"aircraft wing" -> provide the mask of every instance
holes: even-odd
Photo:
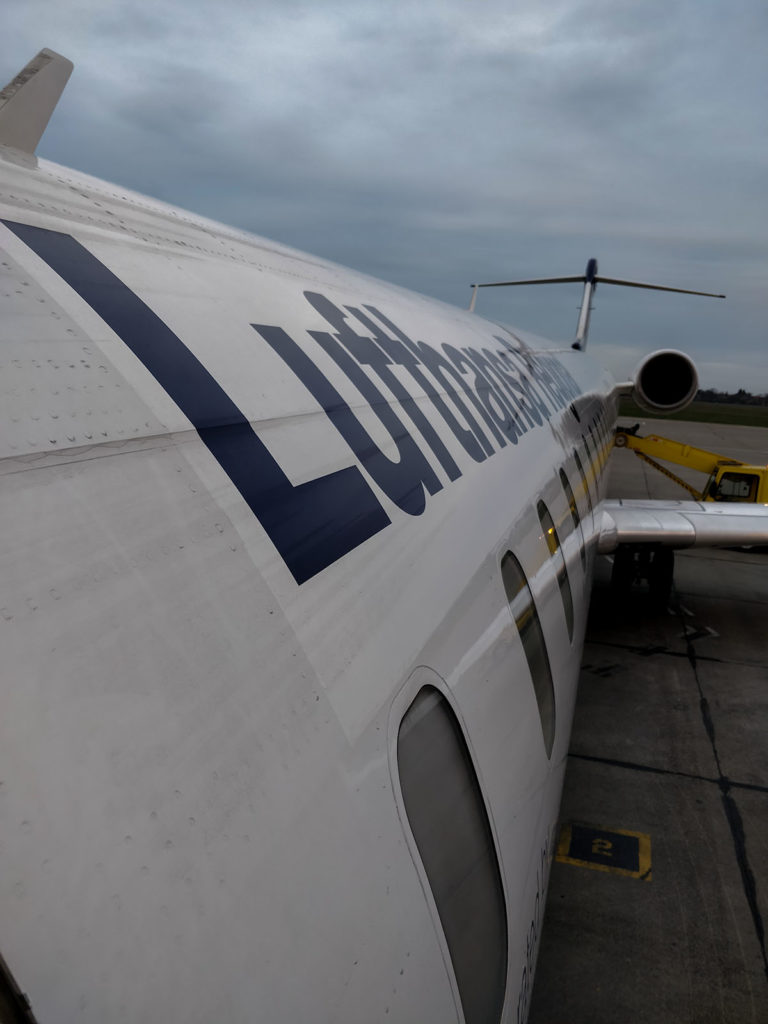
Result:
[[[768,544],[768,506],[754,503],[719,503],[667,500],[620,500],[607,500],[602,503],[602,517],[598,547],[600,553],[612,553],[620,544],[652,544],[675,548],[685,548],[697,546],[722,547]]]

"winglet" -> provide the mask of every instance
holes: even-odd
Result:
[[[56,106],[73,69],[73,63],[66,58],[46,48],[41,50],[0,92],[0,145],[8,146],[32,156]]]

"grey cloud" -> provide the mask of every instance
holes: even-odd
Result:
[[[716,311],[702,301],[599,289],[592,343],[612,360],[655,345],[689,345],[707,385],[739,386],[744,372],[723,359],[724,339],[759,389],[768,390],[763,291],[768,260],[764,234],[768,153],[764,127],[768,11],[761,0],[747,0],[730,8],[688,0],[672,5],[656,0],[554,0],[547,4],[493,0],[468,6],[458,0],[304,2],[227,0],[214,4],[192,0],[107,7],[95,0],[31,0],[6,12],[0,62],[8,78],[43,44],[68,54],[76,71],[42,145],[43,155],[458,304],[468,301],[470,280],[577,272],[595,254],[606,273],[729,292]],[[579,288],[557,292],[535,289],[484,294],[480,311],[554,337],[569,337],[579,297]]]

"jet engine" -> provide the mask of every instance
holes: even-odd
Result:
[[[683,409],[689,405],[695,397],[698,390],[698,375],[692,360],[685,354],[676,350],[667,349],[654,352],[644,358],[634,371],[632,397],[642,408],[651,413],[672,413]]]

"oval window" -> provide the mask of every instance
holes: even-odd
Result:
[[[578,508],[575,496],[566,473],[561,467],[559,471],[560,480],[569,506],[570,513],[574,526],[580,537],[580,549],[579,547],[582,568],[586,568],[586,559],[583,534]]]
[[[540,716],[542,730],[547,757],[551,756],[555,733],[555,699],[550,665],[542,629],[531,591],[521,565],[512,552],[507,551],[501,562],[501,573],[511,613],[517,626],[529,667]]]
[[[583,465],[576,449],[574,449],[573,453],[577,468],[581,477],[584,491],[588,504],[589,512],[593,513],[592,501],[586,476]]]
[[[544,502],[540,500],[537,504],[537,510],[545,540],[551,557],[554,563],[557,580],[561,595],[569,638],[573,638],[574,618],[574,608],[572,594],[565,561],[555,524]]]
[[[507,916],[502,881],[489,819],[472,760],[459,721],[446,699],[434,686],[423,686],[401,721],[397,739],[398,773],[407,816],[436,905],[452,961],[466,1024],[483,1024],[500,1021],[504,1001],[507,965]]]

